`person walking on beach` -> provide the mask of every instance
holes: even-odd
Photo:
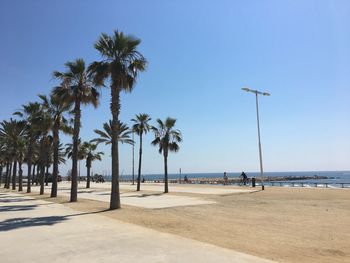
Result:
[[[224,178],[223,176],[224,181],[224,185],[227,185],[228,183],[228,177],[226,172],[224,172]]]
[[[188,183],[188,179],[186,174],[184,177],[184,182],[187,183]]]
[[[247,176],[244,171],[241,173],[242,181],[243,179],[243,184],[246,185],[247,183]]]

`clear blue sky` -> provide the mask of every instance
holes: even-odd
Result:
[[[182,131],[184,139],[179,153],[170,155],[169,172],[177,172],[180,167],[185,172],[255,171],[259,170],[254,97],[240,90],[245,86],[268,91],[273,95],[261,98],[261,128],[265,170],[271,171],[322,170],[350,170],[350,2],[345,0],[239,1],[114,1],[51,1],[37,0],[29,1],[1,0],[0,5],[0,70],[1,104],[0,120],[9,118],[22,104],[35,100],[38,93],[48,93],[56,83],[51,76],[52,70],[63,70],[63,63],[81,56],[89,63],[100,58],[92,46],[101,32],[111,33],[115,28],[143,39],[140,50],[149,61],[148,70],[142,74],[132,94],[123,94],[121,119],[127,123],[137,113],[144,112],[149,113],[153,119],[171,116],[178,119],[178,128]],[[93,129],[98,128],[110,118],[108,89],[103,89],[101,103],[98,109],[87,107],[83,109],[81,137],[86,141],[94,138]],[[148,134],[144,144],[143,173],[161,173],[163,169],[162,158],[150,144],[153,134]],[[121,149],[121,173],[131,173],[131,147],[123,145]],[[94,171],[110,170],[109,148],[104,146],[99,148],[107,153],[103,161],[94,163]],[[70,166],[60,167],[63,174]]]

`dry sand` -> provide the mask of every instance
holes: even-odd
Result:
[[[350,189],[311,189],[270,187],[263,191],[247,193],[237,193],[226,195],[205,195],[186,193],[170,193],[169,195],[193,196],[215,202],[215,204],[176,207],[157,209],[148,209],[126,205],[120,210],[102,212],[106,216],[160,231],[186,237],[253,255],[282,262],[350,262]],[[80,199],[79,203],[67,203],[67,196],[49,200],[62,203],[76,210],[89,212],[105,210],[109,205],[105,202]],[[47,197],[40,197],[36,194],[30,194],[37,198],[49,198]]]

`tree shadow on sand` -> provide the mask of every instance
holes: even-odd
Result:
[[[3,212],[8,212],[25,211],[32,210],[36,207],[38,206],[36,205],[20,205],[16,206],[0,206],[0,213]]]
[[[0,203],[4,203],[19,202],[31,201],[34,199],[22,198],[13,198],[6,196],[8,197],[3,196],[5,197],[0,197]]]
[[[0,222],[0,232],[9,231],[16,229],[29,227],[44,226],[51,226],[58,223],[68,220],[72,217],[100,213],[105,212],[110,210],[107,210],[109,209],[93,212],[87,212],[69,215],[63,216],[57,216],[37,217],[31,218],[27,217],[13,218],[5,220]]]
[[[160,196],[165,195],[164,193],[160,193],[146,194],[144,193],[140,195],[134,194],[136,195],[129,195],[125,196],[125,198],[129,197],[133,197],[142,198],[153,196]]]
[[[13,230],[15,229],[28,227],[43,226],[50,226],[68,219],[65,217],[67,216],[49,216],[47,217],[27,218],[14,218],[5,220],[1,222],[0,223],[0,232]]]

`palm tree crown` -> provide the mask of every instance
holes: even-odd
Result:
[[[141,135],[144,133],[146,134],[152,127],[149,123],[150,120],[151,122],[151,119],[149,115],[145,113],[140,113],[135,116],[135,119],[132,119],[130,120],[134,122],[134,124],[132,127],[133,132],[134,132],[139,135]]]
[[[97,144],[104,143],[107,145],[112,143],[112,122],[110,119],[109,122],[103,124],[103,131],[101,130],[95,129],[94,131],[99,137],[92,140],[90,141],[92,142],[96,142]],[[128,127],[125,123],[119,122],[118,129],[118,140],[119,142],[133,145],[134,141],[130,138],[130,134],[131,132]]]
[[[61,81],[61,85],[54,88],[53,93],[59,100],[63,100],[67,104],[71,104],[77,101],[83,104],[93,104],[94,107],[97,107],[99,99],[99,93],[93,83],[91,76],[87,72],[85,61],[82,59],[77,59],[72,62],[66,62],[65,66],[67,70],[66,72],[53,71],[53,76]]]
[[[152,142],[152,145],[156,146],[157,144],[159,147],[159,153],[168,154],[168,151],[175,152],[179,151],[179,147],[178,143],[182,142],[182,136],[180,131],[178,130],[173,129],[175,125],[176,121],[177,120],[169,117],[163,122],[162,120],[158,119],[157,120],[158,128],[154,127],[153,130],[155,134],[155,138]]]
[[[138,73],[144,71],[146,67],[147,61],[137,49],[138,45],[140,44],[141,40],[133,37],[124,35],[123,32],[116,31],[110,36],[104,33],[102,33],[99,39],[94,46],[100,53],[103,59],[102,61],[92,63],[89,67],[89,71],[93,74],[95,83],[98,85],[103,86],[106,79],[110,77],[112,81],[111,86],[116,89],[124,90],[129,92],[133,89]]]

